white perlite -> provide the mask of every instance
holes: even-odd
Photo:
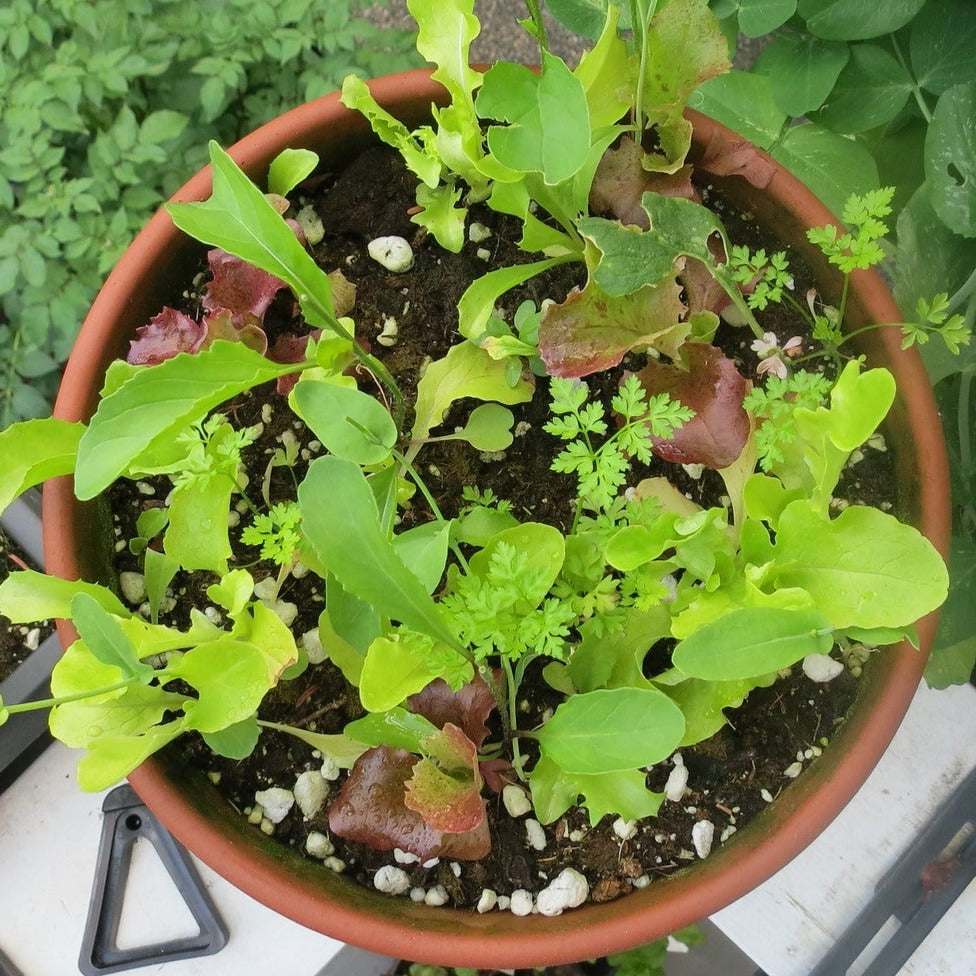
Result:
[[[714,837],[714,826],[712,822],[706,820],[696,821],[692,828],[692,840],[698,857],[703,859],[707,857],[711,850]]]
[[[622,841],[626,841],[634,837],[637,832],[636,822],[632,820],[628,820],[618,817],[614,822],[612,826],[613,831],[618,838]]]
[[[339,776],[341,771],[337,762],[331,756],[322,756],[322,765],[320,771],[322,778],[328,781],[335,781]]]
[[[821,654],[811,654],[804,658],[802,664],[802,670],[809,679],[817,683],[826,683],[837,677],[844,669],[843,664],[827,655]]]
[[[277,787],[255,792],[255,801],[264,810],[264,815],[271,823],[276,824],[280,823],[292,808],[295,802],[295,795],[289,790]]]
[[[448,900],[448,894],[443,886],[438,884],[434,886],[427,891],[423,900],[426,905],[433,907],[439,907],[445,905]]]
[[[309,855],[323,860],[328,857],[334,854],[334,846],[329,837],[321,832],[315,831],[311,831],[307,836],[305,848]]]
[[[394,860],[399,864],[404,865],[419,863],[420,858],[416,855],[398,848],[393,849]]]
[[[143,574],[136,572],[127,571],[119,574],[119,583],[123,596],[129,604],[134,606],[140,604],[146,597],[147,593]]]
[[[534,902],[532,893],[524,889],[517,889],[511,893],[509,904],[509,908],[512,913],[517,916],[526,916],[532,913]]]
[[[385,865],[377,870],[373,879],[373,885],[379,891],[393,895],[400,895],[406,893],[411,887],[407,873],[400,868],[390,865]]]
[[[529,818],[524,822],[525,826],[527,842],[530,847],[537,851],[541,851],[545,849],[547,842],[545,832],[541,824],[535,819]]]
[[[367,246],[368,253],[371,258],[389,271],[396,273],[407,271],[413,264],[414,257],[410,245],[403,237],[392,235],[377,238],[369,242]]]
[[[503,789],[502,794],[502,798],[504,806],[510,817],[515,818],[521,817],[532,809],[532,805],[530,799],[522,788],[514,784],[507,784]]]
[[[785,769],[783,775],[788,778],[793,779],[797,778],[803,770],[803,766],[801,761],[796,761]]]
[[[688,779],[688,768],[681,764],[674,766],[669,775],[664,790],[666,799],[673,802],[680,802],[686,790]]]
[[[315,628],[304,633],[299,640],[300,645],[305,651],[309,661],[312,664],[322,663],[328,657],[323,647],[318,629]]]
[[[324,804],[328,794],[328,785],[319,772],[313,770],[303,772],[297,777],[293,792],[295,800],[307,819],[315,816]]]
[[[496,892],[491,889],[484,889],[479,899],[476,909],[481,914],[487,913],[496,907],[498,900]]]
[[[547,916],[553,916],[561,914],[563,910],[580,906],[585,902],[589,892],[588,882],[581,873],[571,868],[566,868],[544,889],[537,896],[536,905],[540,914]]]

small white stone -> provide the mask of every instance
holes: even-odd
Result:
[[[299,209],[297,220],[309,245],[315,245],[323,239],[325,233],[322,220],[311,204]]]
[[[296,620],[298,613],[298,609],[296,604],[291,602],[278,600],[268,604],[268,608],[276,614],[285,626],[289,626]]]
[[[476,909],[479,913],[483,914],[488,912],[495,908],[498,902],[498,897],[495,891],[491,889],[484,889],[479,899]]]
[[[786,768],[783,775],[791,779],[797,778],[803,770],[803,765],[801,761],[796,761]]]
[[[340,874],[344,872],[346,867],[346,863],[338,857],[330,856],[323,861],[323,866],[331,870],[335,873]]]
[[[128,603],[134,606],[140,604],[145,599],[147,594],[144,575],[137,572],[127,571],[119,574],[119,584],[123,596]]]
[[[265,817],[273,823],[278,824],[285,818],[292,808],[295,802],[295,797],[292,791],[278,787],[255,792],[255,801],[263,808]]]
[[[532,893],[524,889],[518,889],[514,891],[510,897],[509,907],[512,913],[517,916],[526,916],[532,913],[534,902]]]
[[[273,834],[275,825],[271,820],[266,817],[260,821],[259,829],[265,834],[269,836]]]
[[[669,774],[664,790],[666,798],[670,801],[677,803],[682,799],[686,790],[688,779],[688,768],[682,764],[674,766]]]
[[[145,496],[151,496],[155,495],[155,488],[151,485],[143,481],[139,481],[136,486],[139,493]]]
[[[299,644],[305,651],[310,663],[315,664],[319,664],[326,660],[328,656],[322,644],[319,632],[316,627],[302,634],[299,640]]]
[[[393,895],[401,895],[406,893],[411,887],[407,873],[400,868],[390,865],[385,865],[378,869],[373,878],[373,885],[379,891]]]
[[[683,464],[681,466],[687,475],[693,480],[700,480],[704,471],[704,465],[695,463]]]
[[[248,822],[253,825],[259,825],[264,817],[264,812],[260,804],[257,804],[249,810],[247,814]]]
[[[323,860],[333,854],[335,849],[331,839],[326,835],[317,831],[311,831],[306,838],[305,850],[309,855]]]
[[[213,606],[206,606],[203,612],[205,617],[216,626],[222,625],[223,621],[223,616],[217,608]]]
[[[392,347],[397,341],[399,325],[395,317],[385,317],[382,330],[377,337],[377,342],[386,347]]]
[[[474,243],[480,243],[492,236],[492,231],[487,227],[479,222],[472,222],[468,228],[468,239]]]
[[[445,889],[442,885],[435,885],[427,891],[424,900],[425,904],[432,907],[437,907],[445,905],[448,900],[448,895]]]
[[[697,854],[699,858],[706,858],[711,851],[714,835],[714,827],[713,823],[707,820],[700,820],[695,823],[692,828],[692,840]]]
[[[340,768],[334,759],[329,756],[323,756],[320,771],[322,778],[328,781],[335,781],[340,776]]]
[[[510,906],[510,900],[509,896],[503,895],[499,895],[497,899],[497,908],[502,911],[508,910]]]
[[[429,869],[435,867],[440,861],[439,857],[434,857],[424,862],[420,865],[425,869]]]
[[[578,843],[582,840],[585,835],[585,831],[582,829],[575,829],[570,832],[569,837],[570,841],[574,843]]]
[[[411,889],[410,894],[410,899],[417,904],[423,902],[427,893],[424,888],[419,886]]]
[[[645,874],[631,881],[634,888],[639,890],[648,887],[651,882],[649,875]]]
[[[318,772],[313,770],[303,772],[297,777],[293,792],[295,800],[305,817],[310,818],[316,815],[323,806],[328,795],[328,786],[326,782]]]
[[[628,820],[618,817],[614,822],[612,826],[613,831],[618,838],[622,841],[626,841],[634,837],[637,832],[636,822],[632,820]]]
[[[273,415],[273,405],[270,403],[263,403],[261,410],[262,421],[266,424],[271,422]]]
[[[392,235],[377,238],[369,242],[367,246],[368,254],[372,259],[391,272],[398,273],[407,271],[413,264],[414,257],[410,245],[403,237]]]
[[[266,602],[274,599],[278,589],[277,582],[272,576],[268,576],[258,581],[254,584],[253,593],[255,597],[263,602]]]
[[[774,800],[771,794],[768,789],[763,788],[760,792],[760,796],[765,802],[770,803]]]
[[[577,907],[583,904],[588,896],[589,890],[588,883],[584,875],[572,868],[566,868],[544,889],[537,895],[537,907],[540,914],[547,916],[560,915],[564,909]]]
[[[825,683],[834,679],[842,672],[844,668],[842,663],[825,654],[810,654],[803,659],[802,666],[803,671],[810,680],[819,683]]]
[[[514,784],[507,784],[503,789],[502,794],[502,798],[504,806],[510,817],[517,818],[522,816],[529,812],[532,808],[531,801],[525,791],[520,787]]]
[[[535,819],[529,818],[524,821],[526,833],[527,842],[530,847],[537,851],[541,851],[545,849],[547,842],[545,832],[541,824]]]
[[[450,862],[449,867],[451,871],[455,878],[461,878],[462,869],[460,863],[456,861],[452,861],[454,862]]]
[[[486,262],[490,260],[492,256],[492,254],[490,250],[486,248],[478,248],[476,252],[476,256],[480,259]]]
[[[419,863],[419,857],[412,853],[404,851],[396,847],[393,852],[394,860],[401,865],[407,865]]]
[[[35,628],[30,629],[27,633],[24,640],[24,645],[27,649],[32,651],[38,648],[40,641],[40,628]]]
[[[228,511],[227,522],[229,528],[233,528],[239,525],[241,519],[241,515],[235,511]]]
[[[723,843],[737,831],[737,827],[729,823],[723,830],[720,836],[720,842]]]

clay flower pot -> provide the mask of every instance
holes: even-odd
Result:
[[[421,905],[366,890],[258,833],[219,796],[208,780],[164,753],[144,763],[130,780],[147,805],[185,846],[236,886],[290,919],[344,941],[400,957],[451,965],[518,967],[576,961],[614,952],[654,939],[724,907],[769,877],[817,837],[860,787],[886,748],[910,702],[921,675],[936,623],[932,617],[919,622],[922,652],[904,644],[886,651],[865,675],[852,711],[821,757],[770,809],[695,866],[610,903],[588,905],[554,918],[494,912],[483,915]],[[91,417],[107,366],[126,349],[129,338],[189,279],[200,251],[160,211],[132,244],[108,279],[85,322],[66,370],[54,415],[69,421]],[[949,526],[948,481],[941,427],[925,372],[915,351],[901,352],[896,329],[869,332],[861,347],[874,365],[884,365],[896,375],[899,396],[884,430],[898,470],[898,509],[945,553]],[[240,141],[230,152],[247,173],[261,182],[273,157],[288,146],[317,150],[326,166],[342,163],[372,139],[366,121],[330,95],[289,112]],[[69,578],[108,579],[112,537],[99,505],[77,503],[68,478],[48,483],[43,506],[48,571]],[[782,240],[791,242],[821,275],[820,286],[828,297],[840,281],[806,243],[803,228],[837,220],[795,178],[780,168],[762,192],[735,176],[713,180],[730,200],[753,213]],[[380,103],[410,125],[422,120],[445,95],[424,70],[379,79],[371,88]],[[899,312],[877,273],[856,272],[849,301],[851,325],[899,320]],[[696,152],[713,139],[733,138],[726,128],[694,113]],[[209,167],[192,178],[173,199],[199,201],[210,194]]]

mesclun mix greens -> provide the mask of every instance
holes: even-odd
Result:
[[[110,588],[19,571],[0,586],[0,609],[15,622],[70,616],[80,635],[53,671],[53,700],[4,710],[51,706],[51,729],[64,743],[87,750],[78,767],[83,788],[104,789],[179,735],[196,731],[217,754],[238,759],[252,752],[265,726],[295,734],[349,773],[330,813],[330,829],[342,837],[420,857],[480,858],[490,850],[484,791],[500,782],[524,784],[541,824],[583,805],[590,819],[653,817],[663,797],[647,788],[645,768],[718,731],[729,708],[800,660],[913,638],[913,622],[941,604],[948,584],[942,559],[920,532],[873,506],[830,504],[850,455],[876,434],[897,392],[892,374],[856,359],[843,332],[848,275],[877,261],[889,198],[883,190],[851,199],[843,217],[849,229],[819,228],[809,236],[846,278],[839,307],[826,306],[815,292],[796,299],[787,257],[732,244],[717,216],[700,204],[685,161],[692,130],[681,112],[696,85],[728,68],[725,42],[703,0],[630,4],[625,34],[617,5],[609,5],[600,38],[573,71],[547,49],[536,2],[527,23],[541,41],[541,70],[501,62],[482,75],[467,66],[468,46],[479,30],[470,0],[411,0],[419,45],[451,99],[411,132],[374,101],[363,81],[347,78],[342,99],[362,113],[418,179],[415,221],[450,252],[461,248],[475,201],[522,222],[521,246],[536,259],[488,271],[459,300],[458,342],[427,368],[408,398],[382,356],[357,342],[354,301],[341,272],[319,268],[306,246],[307,222],[290,220],[286,197],[317,165],[308,151],[287,151],[272,164],[266,196],[213,144],[213,194],[205,203],[169,205],[176,226],[213,247],[200,320],[167,308],[139,331],[126,362],[113,363],[91,422],[27,421],[0,434],[2,502],[50,476],[73,473],[78,499],[93,499],[118,480],[165,476],[172,483],[165,507],[146,510],[127,546],[143,560],[146,608],[132,613]],[[519,409],[543,383],[550,400],[551,467],[575,485],[570,529],[519,518],[488,484],[464,486],[458,517],[444,517],[417,464],[427,445],[450,437],[494,453],[511,446]],[[309,665],[277,598],[290,575],[311,572],[319,578],[321,645],[358,693],[365,714],[330,736],[257,717],[265,695]],[[235,426],[228,400],[272,381],[322,450],[286,498],[240,476],[257,431]],[[500,296],[548,268],[577,262],[586,281],[562,302],[524,303],[509,322],[495,312]],[[270,360],[263,317],[277,291],[289,287],[309,328],[290,363]],[[652,457],[718,471],[728,503],[702,509],[663,478],[640,477]],[[218,616],[193,607],[185,630],[164,622],[168,587],[183,573],[205,574]],[[537,660],[561,701],[544,721],[525,728],[517,703],[527,669]],[[760,363],[755,386],[713,342],[720,313],[747,331]],[[758,318],[771,302],[792,305],[820,347],[764,330]],[[937,331],[951,347],[969,338],[956,321],[935,315],[904,328],[905,343]],[[297,445],[283,446],[268,465],[296,469]],[[230,512],[243,512],[242,554],[231,544]],[[673,650],[657,671],[644,660],[656,644]],[[604,398],[593,391],[611,370],[616,391]],[[404,507],[423,516],[401,529]],[[618,368],[634,352],[637,372]]]

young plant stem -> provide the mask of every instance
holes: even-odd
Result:
[[[898,40],[895,34],[889,34],[893,49],[900,65],[907,75],[911,78],[912,86],[912,93],[918,107],[927,124],[932,123],[932,113],[924,99],[922,91],[913,74],[902,51]]]
[[[528,11],[533,24],[542,54],[549,52],[549,46],[541,10],[538,0],[525,0]]]
[[[512,734],[517,730],[517,691],[518,683],[510,661],[503,657],[501,663],[505,674],[508,691],[507,713],[508,717],[508,728],[506,732],[506,738],[510,743],[512,755],[512,765],[520,779],[524,779],[523,765],[525,761],[521,754],[517,736]]]
[[[395,451],[391,454],[401,466],[404,473],[408,474],[417,486],[431,510],[437,520],[444,523],[448,521],[443,516],[437,503],[420,474],[407,456]],[[466,559],[457,544],[452,540],[449,544],[452,551],[467,574],[469,571],[469,567]]]
[[[63,704],[87,699],[130,687],[139,683],[137,679],[132,678],[121,682],[89,691],[81,692],[71,695],[2,706],[3,710],[11,714],[51,708]]]

